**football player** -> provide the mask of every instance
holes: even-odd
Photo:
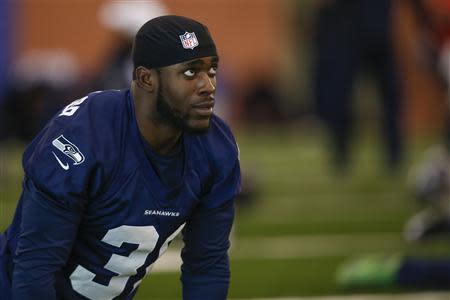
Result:
[[[184,299],[226,299],[230,275],[228,253],[230,232],[234,216],[234,200],[240,189],[240,170],[237,145],[229,128],[214,112],[218,57],[215,44],[206,26],[189,18],[174,15],[155,18],[144,24],[135,36],[132,56],[134,65],[133,78],[130,89],[94,92],[73,102],[59,112],[35,138],[25,151],[23,157],[24,178],[23,189],[12,224],[0,238],[0,299],[132,299],[145,275],[150,272],[154,263],[166,250],[171,240],[181,231],[183,236],[181,277]]]

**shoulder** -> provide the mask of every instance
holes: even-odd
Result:
[[[233,200],[240,190],[240,173],[239,150],[237,144],[230,128],[221,118],[214,116],[211,120],[210,128],[208,132],[197,136],[197,147],[194,147],[195,155],[193,162],[193,167],[201,174],[206,174],[205,194],[202,198],[202,207],[207,209],[220,207],[224,207]]]
[[[108,121],[112,122],[116,114],[120,113],[126,109],[126,99],[128,94],[128,90],[107,90],[103,91],[99,91],[93,92],[79,99],[74,101],[65,107],[57,114],[53,120],[59,119],[68,122],[76,124],[79,121],[90,121],[89,123],[83,122],[83,124],[92,125],[96,123]]]
[[[118,124],[119,119],[123,116],[126,110],[126,101],[127,91],[111,90],[106,91],[101,91],[93,92],[72,102],[60,110],[46,125],[43,131],[49,132],[54,131],[69,131],[78,132],[88,131],[94,134],[104,132],[104,130],[115,129],[113,125]]]
[[[90,189],[95,189],[91,182],[97,183],[100,188],[101,179],[112,173],[120,156],[121,142],[125,125],[124,120],[127,114],[126,106],[126,91],[102,91],[93,93],[74,101],[65,107],[52,118],[26,149],[23,158],[23,164],[26,175],[39,185],[44,186],[48,189],[57,189],[58,185],[72,185],[72,192],[87,192],[88,184]]]
[[[209,157],[218,162],[233,161],[237,160],[239,155],[239,149],[234,136],[230,128],[226,122],[219,117],[214,115],[211,120],[210,128],[207,133],[199,136],[199,140],[200,140],[203,146]]]
[[[215,181],[226,177],[235,172],[239,169],[239,149],[234,136],[229,126],[218,116],[214,115],[212,118],[209,130],[205,134],[192,135],[194,141],[191,145],[193,156],[191,157],[194,163],[195,168],[204,170],[206,168],[208,169],[207,173],[213,176]],[[205,158],[208,163],[205,165]]]
[[[27,149],[25,153],[37,150],[48,145],[48,141],[53,146],[52,142],[63,136],[66,140],[71,141],[80,148],[89,148],[95,151],[97,155],[102,154],[102,147],[104,144],[108,147],[118,143],[122,132],[125,128],[125,122],[128,116],[126,99],[127,95],[127,91],[121,91],[112,90],[104,91],[94,92],[72,102],[61,110],[48,122],[44,128],[35,138]]]

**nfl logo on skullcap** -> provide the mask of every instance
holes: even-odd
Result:
[[[188,49],[193,49],[197,46],[199,45],[198,41],[194,32],[188,33],[190,32],[185,32],[184,34],[179,36],[183,46],[183,48]]]

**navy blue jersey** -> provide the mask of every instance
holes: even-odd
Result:
[[[157,169],[139,132],[135,116],[133,100],[129,90],[96,92],[71,103],[52,119],[26,149],[23,157],[24,177],[23,190],[12,224],[0,238],[0,273],[9,280],[1,279],[0,286],[11,286],[11,299],[132,299],[143,277],[151,270],[153,264],[166,250],[170,242],[179,232],[183,232],[184,247],[181,254],[183,261],[182,269],[183,299],[226,299],[229,280],[229,264],[228,260],[229,236],[234,215],[233,200],[240,188],[240,172],[237,147],[230,130],[220,118],[213,115],[209,132],[202,134],[184,134],[176,168],[177,178],[159,173],[171,171],[169,163]]]

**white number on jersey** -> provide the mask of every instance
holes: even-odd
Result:
[[[147,258],[153,251],[159,239],[159,235],[153,226],[134,226],[122,225],[122,226],[109,230],[101,241],[119,248],[124,242],[138,245],[137,249],[131,252],[129,256],[124,256],[113,254],[110,259],[103,268],[118,274],[112,277],[108,285],[103,285],[92,281],[96,275],[79,264],[70,277],[73,289],[80,294],[90,299],[106,300],[111,299],[121,294],[125,288],[130,277],[137,274],[137,270],[144,265]],[[181,230],[184,226],[184,223],[166,240],[161,248],[159,255],[163,254],[169,243]],[[147,272],[152,268],[151,264],[146,270]],[[140,281],[133,286],[136,288]]]
[[[60,112],[59,116],[71,116],[78,110],[80,105],[89,97],[87,96],[86,96],[82,98],[74,101],[65,107],[61,113]]]

